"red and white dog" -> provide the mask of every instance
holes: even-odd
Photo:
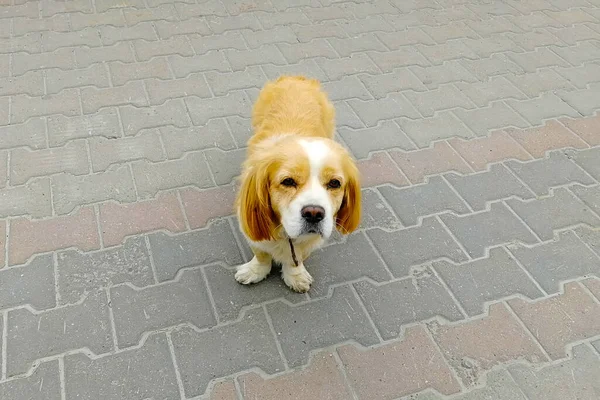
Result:
[[[254,133],[248,143],[247,158],[244,164],[236,206],[241,229],[247,239],[254,254],[253,260],[237,267],[236,280],[243,284],[259,282],[269,274],[272,260],[281,263],[283,279],[290,288],[299,292],[308,291],[313,279],[304,266],[305,259],[330,236],[335,228],[344,234],[354,231],[359,225],[361,213],[361,195],[358,169],[347,151],[333,139],[335,110],[317,81],[303,77],[284,76],[265,85],[261,91],[253,109],[252,122]]]

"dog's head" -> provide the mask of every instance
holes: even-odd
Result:
[[[248,157],[246,161],[237,203],[240,220],[243,231],[252,241],[261,241],[281,238],[282,233],[293,239],[309,235],[319,235],[327,239],[336,227],[343,235],[352,232],[359,226],[361,211],[361,195],[358,169],[349,154],[342,146],[330,139],[312,138],[304,138],[292,135],[266,139],[257,146]]]

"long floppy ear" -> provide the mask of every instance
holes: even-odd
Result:
[[[361,198],[360,177],[358,169],[352,160],[348,157],[346,165],[346,172],[348,181],[346,185],[343,200],[337,215],[337,228],[340,233],[345,234],[351,233],[357,229],[361,220]]]
[[[276,225],[274,213],[271,207],[268,183],[267,169],[259,166],[253,166],[244,174],[238,196],[239,217],[243,231],[252,241],[262,241],[271,239]]]

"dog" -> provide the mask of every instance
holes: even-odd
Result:
[[[243,164],[240,184],[235,205],[241,231],[245,236],[254,255],[251,261],[237,267],[235,279],[244,285],[262,281],[270,272],[273,260],[281,265],[283,280],[289,288],[300,293],[308,291],[313,280],[303,263],[314,250],[322,245],[336,229],[343,234],[349,234],[358,228],[361,217],[361,195],[359,171],[354,161],[344,147],[334,140],[335,110],[318,81],[301,76],[282,76],[274,81],[267,82],[260,92],[252,111],[253,136],[249,138],[246,159]]]

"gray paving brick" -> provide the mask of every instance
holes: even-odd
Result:
[[[13,4],[15,5],[8,4],[4,6],[0,16],[2,18],[22,17],[35,18],[39,17],[38,5],[34,3],[26,3],[22,4]]]
[[[584,343],[574,347],[572,351],[572,359],[568,359],[558,364],[550,364],[541,368],[537,369],[523,365],[515,365],[509,367],[510,374],[526,396],[532,400],[558,400],[570,397],[583,399],[587,398],[592,399],[600,390],[600,360],[591,348]]]
[[[70,26],[72,30],[77,31],[89,27],[104,25],[121,26],[125,26],[126,22],[122,11],[118,9],[112,9],[105,12],[89,14],[81,13],[57,14],[52,20],[70,19]],[[63,30],[68,30],[68,24],[66,29]],[[51,30],[57,30],[59,29],[48,29]],[[69,21],[65,21],[66,25]],[[55,28],[56,22],[53,27]]]
[[[254,367],[260,368],[264,372],[271,374],[282,371],[284,367],[276,346],[274,338],[270,331],[266,317],[262,309],[255,309],[246,312],[240,321],[235,323],[218,327],[208,331],[198,332],[191,328],[183,328],[172,333],[172,337],[175,355],[183,384],[185,395],[189,397],[203,394],[211,380],[215,378],[228,375]]]
[[[74,250],[60,251],[57,256],[57,278],[61,302],[65,304],[78,302],[84,295],[97,289],[108,287],[122,283],[129,282],[137,287],[143,287],[154,283],[150,258],[143,238],[128,238],[121,246],[94,252],[82,252]]]
[[[42,310],[54,307],[56,304],[54,267],[51,255],[43,255],[35,258],[25,265],[6,269],[0,269],[0,309],[28,305],[32,306],[35,310]]]
[[[141,198],[148,198],[153,197],[160,191],[186,186],[195,186],[199,188],[205,188],[214,186],[209,174],[208,166],[202,152],[195,152],[193,153],[188,153],[181,159],[159,163],[153,163],[143,160],[137,161],[132,164],[133,175],[135,180],[138,194]]]
[[[451,259],[457,263],[467,260],[466,256],[455,241],[446,231],[436,218],[424,218],[420,226],[392,232],[386,232],[380,229],[369,230],[367,234],[379,252],[389,268],[396,277],[404,277],[410,274],[410,267],[443,257]]]
[[[543,28],[551,26],[555,26],[558,27],[562,25],[545,13],[541,11],[535,11],[530,14],[511,16],[507,17],[510,21],[520,28],[525,31],[533,31],[539,28]]]
[[[568,156],[561,152],[551,152],[548,158],[533,161],[525,163],[514,161],[506,161],[505,164],[507,166],[539,196],[544,195],[549,193],[549,188],[576,182],[585,185],[589,185],[594,183],[590,176],[571,161]]]
[[[433,116],[436,112],[457,107],[467,109],[472,109],[474,107],[470,100],[460,91],[454,85],[444,85],[437,89],[424,92],[406,92],[405,95],[409,100],[420,112],[424,116],[428,117]]]
[[[267,310],[273,322],[274,329],[290,367],[297,367],[307,362],[310,351],[314,350],[347,340],[353,340],[365,346],[376,344],[378,339],[365,314],[361,309],[358,301],[348,286],[334,289],[332,297],[312,302],[305,305],[292,306],[279,302],[267,305]],[[301,330],[296,328],[300,326],[304,328]]]
[[[431,176],[425,184],[412,186],[400,189],[388,186],[379,188],[379,190],[401,221],[404,226],[416,225],[419,221],[420,217],[440,213],[446,211],[452,211],[458,214],[464,214],[470,212],[464,201],[458,197],[441,177],[437,176]]]
[[[412,47],[405,47],[398,50],[383,52],[368,52],[368,54],[373,61],[377,66],[380,69],[384,72],[391,72],[397,68],[407,66],[420,66],[424,67],[430,65],[430,63],[422,54]]]
[[[217,262],[223,262],[231,266],[237,265],[244,261],[237,247],[230,227],[226,220],[221,220],[214,222],[205,229],[174,236],[163,233],[156,233],[149,235],[150,242],[158,279],[161,282],[174,279],[178,271],[183,268],[209,264]]]
[[[397,338],[400,334],[402,326],[408,324],[438,316],[450,321],[461,320],[463,316],[447,291],[431,270],[426,269],[415,276],[399,281],[392,282],[381,285],[375,285],[367,281],[358,282],[354,284],[359,296],[373,319],[384,340]]]
[[[327,38],[331,37],[344,38],[348,37],[345,31],[337,24],[333,21],[323,21],[323,22],[306,25],[298,25],[292,26],[292,28],[296,34],[298,41],[303,43],[310,42],[315,39],[322,38]]]
[[[457,109],[452,112],[460,119],[478,136],[487,136],[493,130],[509,127],[525,128],[530,124],[512,109],[502,102],[494,102],[489,107],[472,110],[467,110]]]
[[[465,44],[462,40],[452,40],[442,44],[438,44],[430,46],[418,45],[416,47],[426,58],[432,65],[438,65],[450,60],[465,59],[469,59],[473,60],[478,59],[477,54],[468,47]]]
[[[204,152],[209,166],[217,185],[224,185],[229,183],[241,173],[241,165],[246,157],[246,153],[245,149],[241,149],[225,151],[214,148],[213,149],[209,149]]]
[[[320,67],[325,73],[330,80],[339,80],[346,76],[361,73],[366,73],[375,74],[379,72],[378,68],[366,54],[359,53],[351,55],[350,57],[332,60],[324,58],[317,59],[317,62]]]
[[[365,124],[366,126],[371,127],[378,125],[379,121],[403,117],[414,118],[419,118],[419,113],[412,105],[401,93],[393,93],[382,99],[378,99],[370,101],[365,101],[357,99],[351,99],[347,101],[350,106]]]
[[[392,121],[382,121],[377,126],[361,129],[351,129],[347,127],[339,127],[338,132],[350,149],[355,157],[360,158],[367,158],[370,152],[392,148],[399,148],[405,150],[413,150],[416,148],[402,131],[397,124]],[[366,137],[370,138],[368,142],[363,141]]]
[[[86,138],[103,137],[109,139],[114,139],[122,136],[122,130],[117,111],[113,109],[103,109],[97,113],[83,116],[68,117],[60,115],[54,115],[47,118],[48,130],[48,142],[51,147],[64,145],[64,144],[73,140]],[[41,144],[41,130],[43,130],[43,122],[36,123],[37,120],[30,120],[29,123],[35,122],[37,126],[30,131],[36,134],[36,129],[40,129],[39,139]]]
[[[140,0],[129,0],[122,2],[117,1],[119,0],[107,0],[96,6],[96,12],[101,13],[111,10],[120,8],[124,8],[124,6],[133,8],[133,10],[129,9],[127,10],[132,13],[136,9],[145,8],[144,3]]]
[[[312,77],[321,81],[322,82],[328,80],[326,75],[313,59],[301,60],[298,64],[294,64],[282,66],[270,65],[270,64],[261,66],[268,79],[275,79],[281,75],[304,75]]]
[[[573,66],[578,66],[589,61],[596,61],[600,59],[600,48],[596,47],[591,42],[587,41],[579,43],[575,46],[564,47],[554,46],[551,47],[554,52],[567,61]]]
[[[52,215],[50,180],[46,178],[33,180],[26,185],[10,188],[0,189],[0,214],[6,216],[30,215],[31,217],[38,218]]]
[[[441,218],[471,256],[475,258],[483,256],[486,248],[507,243],[518,242],[533,244],[537,242],[537,240],[524,224],[507,209],[506,206],[500,203],[492,203],[489,210],[480,213],[459,217],[452,215],[442,215]]]
[[[256,31],[261,30],[260,24],[254,14],[243,14],[235,16],[227,16],[223,17],[215,16],[209,16],[207,20],[211,29],[215,33],[220,34],[229,30],[233,30],[250,29]]]
[[[494,101],[503,100],[509,98],[523,100],[528,97],[513,85],[504,77],[492,77],[489,81],[480,83],[465,83],[461,82],[456,84],[457,88],[479,107],[484,107]]]
[[[45,138],[45,125],[42,118],[33,118],[22,124],[13,124],[5,126],[0,126],[0,149],[7,149],[15,147],[26,146],[32,149],[40,149],[46,147]]]
[[[63,147],[37,150],[32,151],[24,148],[14,149],[11,154],[10,176],[11,182],[16,185],[24,184],[32,178],[43,175],[51,175],[63,172],[75,175],[83,175],[89,173],[89,161],[86,147],[84,141],[76,141],[68,144]]]
[[[341,57],[347,57],[354,53],[358,53],[368,51],[384,52],[388,50],[385,45],[379,40],[378,36],[372,33],[366,33],[359,36],[354,36],[350,38],[332,38],[328,39],[330,44]]]
[[[424,119],[418,119],[414,120],[408,119],[401,119],[397,120],[398,124],[407,135],[421,148],[430,146],[433,142],[441,139],[445,139],[453,137],[461,137],[469,140],[473,135],[468,128],[450,112],[442,111],[433,117]]]
[[[252,66],[240,71],[226,73],[212,72],[208,72],[205,74],[208,84],[216,96],[222,96],[231,91],[252,88],[260,88],[265,82],[265,77],[260,67]]]
[[[600,226],[600,219],[572,194],[564,188],[559,188],[554,190],[552,196],[525,202],[514,200],[507,201],[508,205],[517,213],[542,240],[551,240],[553,237],[553,231],[579,224],[584,224],[595,227]]]
[[[241,117],[250,118],[251,104],[244,92],[235,91],[237,92],[231,92],[225,96],[221,97],[208,99],[186,98],[185,101],[190,113],[194,125],[205,125],[211,118],[225,117],[230,115],[234,109],[237,115]]]
[[[244,70],[247,66],[259,65],[265,63],[277,65],[284,65],[288,63],[279,50],[274,44],[268,44],[260,47],[261,48],[250,50],[244,50],[226,49],[224,51],[231,66],[234,71]]]
[[[379,227],[386,229],[393,230],[401,228],[402,226],[399,220],[382,200],[375,189],[362,189],[362,212],[361,229],[369,229]]]
[[[11,108],[11,123],[21,123],[26,121],[30,118],[40,116],[45,116],[53,114],[62,114],[68,116],[81,115],[80,107],[79,93],[74,89],[66,89],[58,94],[52,95],[46,95],[42,97],[30,97],[26,95],[18,95],[12,97]]]
[[[598,215],[600,215],[600,186],[596,186],[588,187],[576,184],[570,187],[570,190],[581,200],[594,212]]]
[[[81,101],[84,114],[90,114],[95,113],[102,108],[107,107],[111,107],[130,104],[138,107],[147,106],[148,102],[142,82],[130,82],[120,87],[115,87],[100,89],[93,87],[86,87],[81,89]]]
[[[478,59],[475,60],[465,59],[460,60],[460,63],[472,74],[477,77],[480,81],[484,81],[493,76],[508,74],[523,74],[524,72],[522,68],[511,60],[504,54],[495,54],[488,58]]]
[[[223,119],[212,119],[205,126],[188,128],[164,127],[160,128],[160,132],[162,136],[168,158],[171,159],[180,158],[187,152],[216,147],[223,150],[230,150],[235,148],[235,144],[226,123]]]
[[[38,400],[57,399],[61,397],[61,387],[59,367],[59,362],[56,360],[41,363],[29,376],[20,378],[0,383],[0,397],[10,399],[25,398],[31,400]],[[3,325],[0,322],[0,327]]]
[[[228,14],[226,9],[223,3],[219,1],[211,0],[205,2],[201,4],[197,4],[192,1],[187,0],[183,2],[176,2],[175,5],[176,9],[180,15],[184,15],[190,17],[218,16],[227,16]],[[168,3],[168,1],[162,0],[156,0],[160,3]],[[197,22],[197,17],[192,19]],[[200,20],[205,23],[204,19]]]
[[[310,25],[310,21],[304,12],[298,9],[291,9],[293,10],[288,10],[284,13],[271,13],[260,11],[256,11],[255,14],[258,19],[260,23],[265,29],[269,29],[277,26],[284,25],[284,26],[288,25],[292,26],[297,25]]]
[[[21,75],[29,71],[32,71],[40,69],[51,68],[74,69],[75,65],[73,53],[70,49],[60,49],[54,52],[50,53],[31,54],[27,53],[16,53],[12,54],[12,67],[13,75],[16,76]]]
[[[144,159],[155,162],[164,160],[165,156],[161,147],[160,136],[157,131],[151,131],[135,137],[113,139],[95,138],[89,140],[90,151],[92,162],[92,167],[94,172],[103,171],[109,168],[111,165],[135,160]]]
[[[203,75],[199,73],[194,73],[185,78],[169,80],[154,79],[145,81],[146,88],[150,99],[150,104],[155,105],[164,104],[167,100],[187,96],[194,96],[202,98],[212,97],[210,90]]]
[[[590,274],[600,275],[600,267],[597,256],[572,232],[559,233],[558,240],[530,248],[522,246],[509,246],[510,250],[514,255],[547,293],[559,293],[561,282]]]
[[[210,51],[226,49],[231,49],[246,50],[247,46],[243,37],[240,32],[227,32],[221,35],[208,36],[196,35],[188,35],[189,40],[196,54],[202,55]]]
[[[58,50],[55,54],[65,51],[65,56],[73,54],[79,68],[85,68],[93,64],[104,62],[115,61],[127,62],[131,63],[135,62],[134,54],[128,42],[120,42],[110,46],[105,46],[97,48],[78,47],[71,51],[67,51],[67,49]],[[70,63],[68,65],[65,60],[66,66],[54,65],[54,67],[65,69],[72,69],[74,66],[69,67]]]
[[[549,92],[562,89],[572,89],[573,87],[570,83],[558,74],[555,70],[567,70],[562,68],[552,69],[543,68],[533,73],[528,73],[521,75],[507,75],[506,78],[510,80],[521,91],[531,98],[536,97],[543,93]]]
[[[583,115],[594,115],[595,111],[600,107],[600,101],[598,98],[600,91],[600,84],[595,83],[590,85],[590,87],[579,91],[561,92],[558,93],[559,97],[565,102],[564,104],[569,106],[578,111],[573,114],[574,115],[579,113]]]
[[[367,100],[372,99],[373,97],[366,88],[364,84],[361,82],[357,76],[349,76],[337,81],[325,82],[322,86],[323,90],[325,90],[332,101],[343,100],[353,98],[357,98]]]
[[[513,23],[508,18],[500,17],[495,17],[490,19],[472,20],[466,21],[467,24],[482,37],[488,37],[500,33],[504,33],[511,32],[515,33],[523,31]],[[520,1],[519,4],[523,4]]]
[[[458,192],[467,203],[476,211],[485,210],[487,202],[508,198],[512,196],[516,196],[522,199],[530,199],[534,197],[533,193],[527,188],[513,175],[509,171],[506,167],[500,164],[495,164],[489,167],[489,170],[481,173],[463,176],[453,173],[446,174],[445,177],[449,182]]]
[[[517,34],[507,33],[507,36],[512,40],[520,47],[526,51],[531,52],[535,51],[537,49],[541,49],[545,47],[554,45],[561,46],[563,45],[557,38],[544,29],[536,29],[532,31]],[[554,59],[552,55],[548,55],[549,59]],[[543,54],[547,54],[545,50],[542,50]]]
[[[585,89],[588,84],[595,83],[600,81],[600,64],[589,63],[578,67],[568,68],[561,68],[556,71],[565,77],[566,77],[568,81],[578,88],[581,89]]]
[[[351,9],[354,15],[359,19],[379,14],[396,13],[396,8],[388,2],[380,0],[376,0],[368,3],[354,3],[351,5]]]
[[[446,261],[433,262],[433,267],[437,271],[461,304],[468,315],[473,316],[484,313],[486,302],[496,301],[504,297],[519,294],[531,299],[539,298],[543,295],[532,280],[510,255],[502,248],[492,248],[486,258],[459,265],[452,264]]]
[[[98,47],[102,46],[101,38],[96,28],[87,28],[74,32],[52,32],[54,31],[45,32],[42,36],[42,45],[45,51],[50,52],[62,47],[77,47],[81,46],[92,47]]]
[[[95,354],[100,355],[112,350],[113,346],[110,329],[106,292],[94,292],[89,295],[83,303],[55,309],[39,314],[33,314],[25,309],[16,309],[8,313],[7,326],[7,376],[10,377],[27,372],[35,360],[45,357],[62,353],[68,350],[86,347]]]
[[[168,57],[173,71],[176,78],[182,78],[192,73],[214,70],[225,72],[230,70],[229,63],[222,52],[214,51],[207,52],[208,53],[191,57],[172,56]]]
[[[4,96],[22,94],[26,94],[30,96],[42,96],[44,92],[43,76],[41,71],[30,71],[21,76],[15,77],[8,77],[0,78],[0,96]]]
[[[158,127],[167,125],[171,125],[182,128],[189,127],[190,122],[185,104],[181,99],[168,100],[161,105],[152,106],[141,108],[130,106],[124,106],[120,107],[120,112],[125,135],[136,135],[140,130]]]
[[[277,46],[288,62],[293,63],[297,63],[307,58],[323,57],[328,58],[337,58],[336,53],[330,44],[324,39],[316,39],[307,43],[296,43],[296,40],[289,43],[282,43]]]
[[[251,122],[249,118],[244,118],[237,116],[233,116],[225,118],[226,122],[230,129],[233,138],[239,148],[243,148],[246,147],[247,142],[253,133],[251,126]],[[339,124],[339,113],[337,118]],[[356,116],[354,118],[358,119]]]
[[[392,72],[387,74],[381,74],[371,75],[367,74],[363,75],[359,75],[359,78],[373,96],[378,99],[386,97],[390,93],[411,89],[417,91],[423,91],[427,89],[415,74],[414,74],[407,68],[399,68],[401,69],[396,69]]]
[[[103,26],[99,27],[99,31],[104,45],[111,45],[121,41],[127,41],[141,39],[152,41],[157,40],[157,36],[150,22],[143,22],[131,27],[125,27]]]
[[[135,190],[132,177],[129,169],[126,165],[99,173],[80,176],[75,176],[67,174],[62,174],[52,177],[52,184],[54,208],[57,214],[68,214],[78,206],[85,204],[100,202],[108,200],[114,200],[122,202],[132,202],[136,200]]]
[[[146,79],[150,78],[167,79],[172,78],[169,68],[169,65],[166,58],[162,57],[156,57],[148,61],[135,63],[131,63],[111,62],[109,65],[110,72],[112,79],[113,85],[120,86],[128,82],[128,81]]]
[[[255,31],[249,29],[245,29],[241,31],[246,43],[250,49],[257,49],[263,46],[278,43],[296,43],[298,42],[294,31],[288,26],[278,26],[270,29]]]
[[[138,290],[129,286],[123,285],[111,288],[111,299],[117,335],[117,341],[120,347],[127,347],[137,344],[141,339],[144,332],[153,331],[188,322],[200,329],[210,327],[216,324],[201,270],[197,269],[182,272],[177,281]]]
[[[92,4],[90,0],[76,0],[68,2],[68,3],[60,1],[54,0],[47,0],[41,2],[41,17],[47,17],[52,16],[59,13],[72,12],[78,12],[89,13],[93,12],[93,8]]]
[[[133,42],[136,55],[138,60],[143,61],[147,61],[155,57],[161,56],[174,55],[176,54],[185,57],[189,57],[194,55],[194,51],[190,43],[185,36],[176,36],[157,42],[151,42],[143,40],[137,40]]]
[[[230,15],[237,15],[250,11],[248,10],[257,11],[275,11],[274,5],[270,1],[262,0],[254,0],[248,3],[242,2],[237,2],[227,3],[223,4]]]
[[[91,359],[83,354],[75,354],[66,356],[64,361],[65,391],[68,398],[91,400],[100,396],[104,398],[126,398],[137,399],[153,397],[168,399],[174,399],[179,397],[176,374],[165,334],[153,334],[147,338],[142,347],[96,359]]]
[[[424,86],[430,89],[438,88],[440,85],[457,82],[467,82],[472,83],[477,81],[477,78],[470,72],[457,60],[453,60],[444,63],[441,65],[425,67],[415,66],[409,68],[420,80]],[[409,88],[416,90],[422,90],[418,88]]]
[[[31,54],[36,53],[40,53],[42,50],[42,41],[44,36],[40,33],[36,32],[34,33],[29,33],[22,36],[5,39],[0,43],[0,53],[23,52],[29,53]]]
[[[142,5],[136,9],[127,8],[123,10],[123,13],[128,25],[133,26],[139,23],[149,21],[165,21],[174,22],[179,20],[174,4],[165,4],[155,7],[144,9],[145,7],[141,1]]]
[[[597,32],[591,29],[587,26],[582,24],[570,26],[562,26],[558,29],[550,27],[547,28],[549,32],[560,39],[561,41],[570,45],[574,45],[580,42],[590,40],[597,40],[599,36]]]
[[[524,101],[508,100],[507,103],[533,125],[538,125],[542,124],[544,120],[558,116],[564,115],[569,116],[576,117],[580,115],[578,112],[566,103],[559,97],[553,93],[547,93],[538,98]]]
[[[574,230],[579,238],[586,244],[600,257],[600,230],[594,230],[587,227],[581,227]]]

